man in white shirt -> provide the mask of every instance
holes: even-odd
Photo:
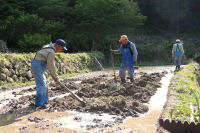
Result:
[[[184,51],[183,46],[180,40],[181,39],[177,39],[175,44],[173,44],[172,55],[173,59],[174,58],[176,66],[175,70],[180,70],[180,67],[182,59],[184,59]]]

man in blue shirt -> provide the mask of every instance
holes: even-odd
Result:
[[[111,52],[117,53],[121,53],[122,55],[122,60],[120,68],[119,75],[121,79],[121,82],[124,83],[126,82],[125,78],[126,74],[126,71],[127,69],[130,77],[130,81],[133,82],[134,82],[134,65],[136,65],[138,52],[137,51],[135,44],[129,41],[127,36],[126,35],[122,35],[119,41],[120,42],[122,43],[119,49],[117,50],[112,50],[111,48]]]

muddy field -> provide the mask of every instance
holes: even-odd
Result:
[[[79,112],[80,114],[83,113],[97,114],[100,118],[94,118],[92,121],[97,124],[86,124],[85,127],[88,131],[90,131],[96,128],[102,128],[102,132],[104,128],[111,128],[117,123],[122,123],[125,118],[129,117],[137,117],[141,114],[143,114],[149,110],[148,102],[152,96],[156,93],[157,89],[161,87],[161,80],[168,72],[164,70],[150,73],[140,72],[136,73],[135,83],[130,83],[128,79],[126,84],[120,84],[120,80],[118,76],[117,81],[118,82],[114,82],[112,74],[99,74],[93,77],[81,78],[83,79],[78,78],[64,79],[62,82],[71,90],[86,101],[86,105],[83,105],[68,93],[68,91],[62,88],[57,86],[52,81],[49,85],[48,93],[50,98],[50,102],[43,108],[34,108],[35,92],[35,87],[28,88],[24,90],[18,91],[13,91],[12,94],[13,97],[20,97],[18,98],[4,98],[0,100],[0,103],[3,107],[0,112],[1,114],[1,119],[6,118],[6,120],[1,122],[0,126],[4,126],[8,124],[13,122],[16,118],[38,111],[44,111],[48,113],[70,111],[68,110]],[[36,123],[47,122],[48,124],[49,119],[38,117],[28,117],[27,121]],[[113,116],[112,118],[112,122],[104,122],[101,117],[105,113]],[[30,131],[30,126],[23,126],[17,130],[21,132],[26,131]],[[73,117],[74,121],[80,122],[84,119],[81,115]],[[52,128],[50,124],[49,126],[35,126],[35,127],[43,130]],[[58,127],[63,126],[61,123],[54,123],[54,127]],[[12,117],[8,120],[7,118],[8,116]],[[119,131],[125,129],[118,128]],[[60,132],[64,132],[61,129]]]

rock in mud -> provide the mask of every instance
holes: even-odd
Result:
[[[30,130],[30,127],[29,126],[25,126],[21,128],[18,129],[21,130]]]
[[[27,119],[31,122],[33,122],[37,123],[41,122],[50,121],[44,118],[36,117],[30,117]]]
[[[82,118],[83,117],[74,117],[74,120],[78,122],[81,122]]]

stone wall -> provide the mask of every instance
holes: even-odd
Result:
[[[0,85],[7,84],[5,83],[20,82],[26,82],[32,80],[34,80],[31,73],[30,67],[30,63],[33,58],[35,54],[32,53],[28,54],[18,54],[12,53],[10,54],[0,54]],[[91,69],[95,70],[100,69],[96,63],[95,64],[94,56],[101,60],[105,59],[104,58],[103,54],[99,52],[94,52],[90,53],[86,53],[68,54],[60,53],[56,54],[56,66],[58,75],[62,75],[68,73],[75,73],[85,69]],[[47,78],[49,75],[48,70],[46,74]]]

